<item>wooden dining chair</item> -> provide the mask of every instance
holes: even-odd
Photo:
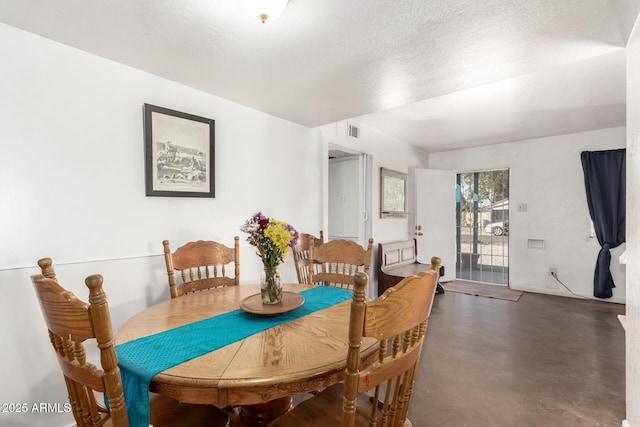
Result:
[[[102,288],[103,276],[93,275],[86,278],[85,283],[89,290],[89,303],[84,302],[58,284],[50,257],[37,261],[42,271],[46,271],[48,278],[41,274],[36,274],[31,277],[49,333],[49,338],[57,357],[66,385],[72,412],[78,426],[94,426],[101,425],[119,427],[125,427],[129,425],[118,363],[118,357],[114,348],[111,320],[107,299]],[[229,426],[229,417],[225,412],[213,405],[198,405],[184,404],[169,398],[151,392],[150,401],[151,424],[155,427],[206,426]],[[84,343],[88,340],[94,340],[100,352],[100,363],[96,365],[88,361]],[[100,403],[95,393],[103,393],[109,404],[109,409]]]
[[[371,301],[365,299],[365,289],[368,278],[364,272],[356,272],[349,324],[349,347],[344,382],[327,388],[315,396],[300,403],[292,410],[270,423],[269,427],[322,427],[326,426],[359,427],[371,426],[384,427],[412,426],[407,417],[408,411],[435,291],[437,276],[436,271],[427,271],[404,278],[401,282],[385,291],[378,299]],[[360,368],[361,355],[359,350],[364,337],[374,338],[379,341],[378,361],[365,368]]]
[[[368,274],[371,265],[373,239],[370,238],[366,249],[361,246],[357,243],[351,240],[331,240],[316,248],[314,240],[310,242],[309,249],[308,279],[310,284],[330,286],[348,289],[353,289],[354,283],[354,275],[358,270]]]
[[[32,281],[48,331],[49,340],[53,347],[65,380],[71,409],[77,425],[82,427],[99,426],[127,427],[129,425],[117,357],[114,344],[110,313],[105,293],[102,288],[103,278],[99,275],[93,275],[86,278],[85,283],[89,290],[89,303],[83,302],[71,292],[63,288],[57,281],[50,258],[43,258],[37,262],[46,275],[38,274],[31,276]],[[229,426],[229,419],[227,414],[216,406],[184,404],[170,398],[150,393],[150,422],[155,427],[208,426]],[[84,345],[87,340],[95,340],[100,353],[100,363],[96,365],[88,361]],[[95,393],[103,394],[108,402],[108,408],[100,403]]]
[[[294,260],[298,281],[299,283],[306,284],[310,284],[308,274],[308,266],[310,242],[313,241],[315,247],[318,247],[324,243],[323,231],[321,230],[318,237],[305,233],[300,233],[298,243],[292,252]]]
[[[169,240],[163,240],[165,262],[167,270],[171,299],[185,294],[223,286],[239,285],[240,275],[240,261],[239,236],[235,236],[233,249],[214,241],[201,241],[190,242],[178,248],[175,252],[171,252]],[[234,263],[233,276],[228,273],[227,265]],[[180,271],[181,283],[176,283],[175,271]]]

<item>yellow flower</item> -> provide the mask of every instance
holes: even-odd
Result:
[[[294,247],[298,240],[299,236],[294,227],[287,223],[271,218],[264,216],[261,212],[257,212],[248,219],[241,227],[240,230],[249,234],[247,241],[252,245],[257,247],[257,253],[262,260],[265,267],[276,267],[284,261],[284,257],[287,255],[289,247]]]
[[[273,242],[273,243],[282,253],[283,257],[287,255],[289,246],[294,236],[292,232],[286,229],[283,222],[272,218],[270,223],[268,227],[264,230],[264,235]]]

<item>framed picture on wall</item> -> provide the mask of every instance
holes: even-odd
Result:
[[[380,218],[403,218],[407,217],[408,210],[407,197],[407,187],[408,175],[400,172],[391,170],[384,168],[380,168]]]
[[[214,177],[215,141],[215,121],[210,119],[144,103],[144,126],[145,176],[146,196],[175,197],[215,197]]]

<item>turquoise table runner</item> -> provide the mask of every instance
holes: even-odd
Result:
[[[155,375],[167,369],[272,327],[285,323],[331,306],[351,298],[351,291],[324,286],[319,286],[300,292],[305,298],[304,304],[295,310],[276,316],[268,317],[251,314],[238,309],[189,324],[121,344],[115,347],[118,357],[130,427],[149,427],[149,385]]]

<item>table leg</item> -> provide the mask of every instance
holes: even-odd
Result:
[[[284,397],[261,404],[247,405],[240,406],[233,411],[230,416],[233,427],[262,427],[266,426],[273,420],[292,409],[292,397]]]

